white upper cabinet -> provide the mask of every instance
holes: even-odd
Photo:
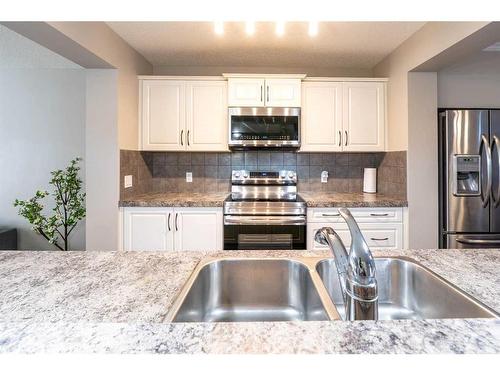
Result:
[[[289,79],[282,78],[278,79],[265,79],[265,105],[269,107],[301,107],[301,79]]]
[[[301,78],[259,78],[255,77],[241,78],[234,78],[228,77],[228,106],[233,107],[261,107],[265,106],[272,107],[301,107]]]
[[[302,142],[301,151],[342,151],[342,83],[336,82],[304,82],[302,88],[301,135]]]
[[[344,151],[385,151],[385,83],[377,82],[343,82],[343,111]]]
[[[160,79],[147,79],[141,81],[141,100],[140,149],[154,151],[227,151],[227,82],[220,80],[182,80]]]
[[[186,130],[186,142],[187,150],[198,151],[223,151],[227,149],[228,124],[227,123],[227,83],[224,81],[193,81],[186,84],[186,117],[187,121]]]
[[[369,81],[353,81],[340,82],[336,81],[307,81],[302,84],[301,151],[319,152],[330,151],[369,152],[385,150],[386,115],[385,110],[385,82]]]
[[[265,79],[243,78],[230,78],[228,81],[228,106],[233,107],[257,107],[264,106],[265,102]]]
[[[183,142],[185,123],[185,84],[181,81],[152,80],[142,81],[141,110],[142,115],[141,128],[142,150],[159,150],[170,151],[185,150],[184,140]]]

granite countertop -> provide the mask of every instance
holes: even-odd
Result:
[[[130,198],[121,200],[118,205],[121,207],[222,207],[224,201],[229,194],[230,193],[173,193],[153,193],[137,195]]]
[[[328,252],[294,251],[259,251],[207,253],[197,252],[53,252],[5,251],[0,254],[0,352],[43,353],[349,353],[500,353],[500,319],[472,319],[377,321],[359,321],[224,323],[163,323],[166,315],[180,289],[201,259],[208,254],[212,256],[326,256]],[[392,255],[408,256],[422,263],[494,309],[500,310],[500,250],[407,250],[386,252],[374,251],[375,256]]]
[[[379,194],[365,193],[334,193],[320,192],[316,193],[304,192],[299,194],[306,202],[308,207],[406,207],[408,204],[406,199]]]
[[[118,205],[121,207],[222,207],[225,199],[230,193],[152,193],[134,196],[130,198],[121,200]],[[306,201],[307,207],[404,207],[408,205],[405,199],[378,194],[358,193],[345,193],[306,192],[298,194]]]

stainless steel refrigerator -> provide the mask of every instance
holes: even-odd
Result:
[[[439,122],[439,172],[440,208],[439,212],[440,238],[440,248],[500,248],[500,189],[499,172],[500,164],[499,160],[500,146],[500,110],[476,109],[441,109],[438,114]]]

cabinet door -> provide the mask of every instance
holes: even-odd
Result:
[[[343,87],[343,151],[384,151],[385,145],[385,83],[377,82],[344,82]]]
[[[160,150],[164,151],[173,150],[184,150],[186,147],[185,136],[185,83],[181,81],[159,80],[146,80],[142,82],[141,115],[142,119],[141,124],[141,136],[142,150]]]
[[[221,208],[180,208],[175,210],[174,218],[175,240],[175,251],[218,251],[223,249],[223,221]]]
[[[359,225],[360,229],[367,243],[371,250],[375,250],[379,249],[388,250],[403,249],[403,223],[364,223]],[[325,250],[329,248],[325,245],[322,245],[314,241],[314,237],[317,231],[324,226],[331,227],[337,232],[346,247],[349,248],[351,241],[350,231],[345,223],[336,223],[327,222],[323,223],[308,223],[308,249],[313,250]]]
[[[227,151],[228,147],[227,136],[228,136],[227,89],[227,83],[214,81],[193,81],[186,84],[186,124],[186,136],[187,150],[194,151]]]
[[[328,82],[305,82],[302,86],[301,136],[301,151],[342,151],[342,83]]]
[[[264,86],[265,84],[264,79],[240,78],[228,78],[228,105],[231,107],[259,107],[264,106]]]
[[[173,250],[173,210],[166,208],[125,208],[124,213],[123,246],[126,251],[136,250],[157,251],[162,251]]]
[[[301,107],[301,79],[265,79],[265,86],[266,90],[265,95],[266,100],[264,105],[271,107]]]

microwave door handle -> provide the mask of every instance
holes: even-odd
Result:
[[[485,135],[483,133],[481,136],[481,141],[479,151],[479,155],[481,155],[484,147],[486,155],[487,183],[486,188],[483,190],[481,187],[481,194],[482,206],[485,207],[487,206],[489,201],[491,192],[492,176],[492,170],[491,149],[489,143]]]
[[[495,135],[494,134],[490,149],[491,151],[491,156],[493,156],[493,151],[496,146],[497,154],[499,155],[498,164],[497,169],[498,167],[498,177],[496,178],[500,178],[500,139]],[[494,205],[494,209],[498,207],[500,203],[500,181],[497,181],[497,188],[496,199],[491,186],[490,190],[491,194],[491,199]]]

